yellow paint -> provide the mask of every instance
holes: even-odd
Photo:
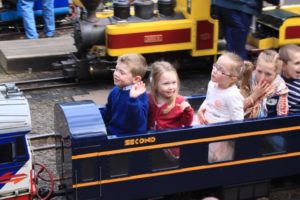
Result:
[[[292,127],[282,128],[265,130],[249,132],[231,134],[213,137],[206,138],[202,138],[191,140],[187,140],[183,141],[166,143],[162,144],[156,144],[145,146],[136,147],[121,149],[107,151],[90,153],[85,154],[75,155],[72,156],[72,160],[87,158],[99,156],[114,155],[114,154],[127,153],[140,151],[147,150],[162,148],[166,148],[170,147],[186,145],[200,143],[217,141],[234,139],[239,138],[254,136],[260,135],[264,135],[278,133],[291,131],[300,130],[300,126],[294,126]]]
[[[286,11],[295,13],[299,15],[299,17],[294,17],[286,19],[283,23],[279,28],[278,30],[273,29],[279,33],[278,38],[270,37],[259,39],[261,38],[256,38],[251,34],[248,39],[248,43],[254,46],[259,49],[278,48],[283,45],[288,44],[300,44],[300,38],[292,39],[286,39],[286,35],[285,34],[287,27],[296,26],[300,26],[300,5],[288,5],[290,6],[285,6],[281,7],[281,9]],[[265,10],[269,10],[276,9],[276,7],[270,7],[268,8],[263,9]]]
[[[287,158],[291,157],[300,156],[300,152],[294,152],[292,153],[283,154],[277,155],[269,156],[254,158],[242,160],[232,161],[228,162],[211,164],[207,165],[203,165],[191,167],[165,171],[136,175],[118,178],[115,178],[99,181],[90,182],[86,183],[74,184],[73,187],[74,188],[86,187],[91,186],[107,184],[117,182],[135,180],[154,177],[182,173],[197,171],[216,168],[223,167],[238,165],[246,164],[250,163],[261,162],[271,160]]]

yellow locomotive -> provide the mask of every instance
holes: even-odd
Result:
[[[75,59],[64,63],[64,73],[66,77],[75,77],[80,79],[89,77],[91,73],[102,69],[106,69],[107,64],[115,62],[115,57],[126,53],[133,52],[144,54],[147,58],[155,55],[156,59],[172,57],[176,59],[187,56],[194,58],[217,55],[222,49],[219,48],[219,21],[211,17],[211,2],[207,0],[158,0],[156,4],[151,0],[135,0],[132,5],[126,0],[116,0],[113,4],[113,11],[108,11],[96,12],[96,9],[102,0],[78,0],[73,2],[78,5],[83,5],[87,11],[87,16],[77,21],[74,34],[75,44],[79,53],[75,55]],[[256,31],[249,36],[249,43],[255,47],[260,49],[269,48],[276,48],[284,44],[291,43],[300,44],[300,5],[286,6],[279,9],[274,7],[264,11],[262,17],[257,20],[256,27]]]

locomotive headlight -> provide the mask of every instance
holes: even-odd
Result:
[[[90,75],[94,76],[95,74],[95,70],[93,66],[91,66],[90,65],[89,70]]]

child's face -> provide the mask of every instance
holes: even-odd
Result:
[[[290,60],[286,63],[284,64],[283,69],[283,74],[286,78],[291,79],[299,79],[300,77],[300,52],[290,52]]]
[[[117,64],[114,72],[113,75],[114,84],[119,87],[122,88],[130,85],[134,83],[134,78],[129,68],[126,64],[119,62]]]
[[[163,98],[168,99],[173,97],[173,96],[177,94],[178,87],[178,83],[176,74],[173,72],[164,72],[160,78],[157,84],[157,87],[158,95]]]
[[[274,64],[265,62],[266,61],[261,60],[257,62],[256,68],[255,70],[257,82],[261,82],[260,81],[269,83],[270,85],[276,77],[277,74],[276,71]]]
[[[235,82],[236,78],[234,75],[230,74],[232,64],[233,64],[231,60],[226,56],[223,55],[219,57],[217,61],[213,66],[213,68],[211,74],[211,81],[218,83],[218,87],[223,88],[223,89],[227,88]]]

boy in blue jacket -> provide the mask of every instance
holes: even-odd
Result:
[[[111,91],[108,97],[108,100],[105,108],[100,110],[109,134],[137,133],[142,133],[147,131],[148,102],[148,98],[146,93],[146,89],[145,85],[142,81],[142,79],[146,73],[147,68],[147,64],[145,59],[142,55],[133,53],[123,55],[118,58],[117,63],[115,70],[113,74],[113,78],[115,86]]]
[[[248,58],[247,52],[245,48],[247,38],[252,22],[252,17],[257,16],[261,13],[263,5],[263,0],[212,0],[212,3],[215,7],[217,16],[220,21],[220,26],[226,41],[226,50],[237,54],[245,60],[249,59]],[[279,6],[281,4],[280,0],[266,0],[266,2]]]

